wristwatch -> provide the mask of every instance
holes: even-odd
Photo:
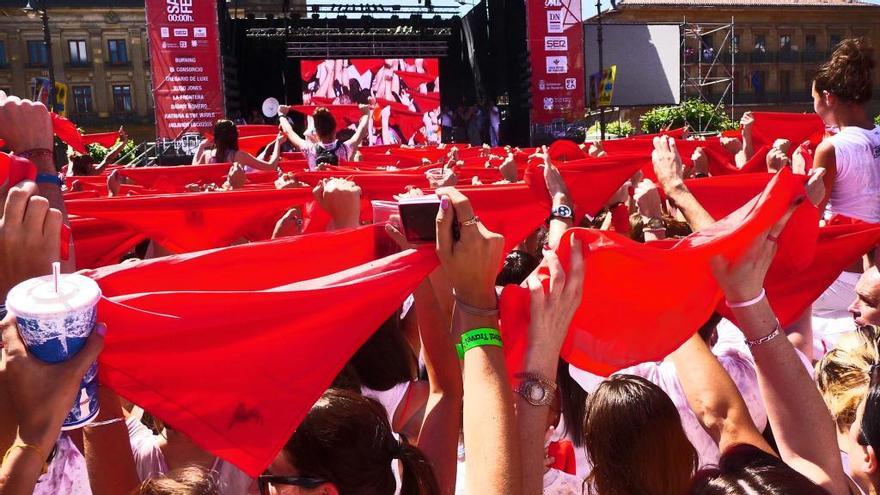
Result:
[[[520,380],[519,385],[513,390],[523,397],[526,401],[535,406],[540,406],[551,405],[555,399],[557,387],[555,383],[537,374],[531,373],[519,373],[513,376]]]
[[[644,230],[656,230],[665,229],[665,226],[661,218],[650,218],[644,220]]]
[[[551,217],[555,218],[568,219],[573,219],[573,212],[572,208],[566,205],[558,205],[560,206],[553,207],[551,211]]]

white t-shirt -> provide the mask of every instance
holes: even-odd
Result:
[[[846,127],[828,139],[835,148],[836,175],[828,206],[830,212],[872,223],[880,223],[880,127],[875,127],[871,130],[854,127]]]
[[[136,469],[141,481],[166,475],[170,471],[158,443],[158,436],[136,419],[130,418],[126,420]],[[211,470],[215,475],[215,480],[219,487],[219,495],[241,495],[246,494],[253,481],[249,476],[231,464],[217,458],[214,463]]]
[[[336,148],[335,154],[340,161],[344,160],[349,161],[352,157],[352,151],[350,147],[343,142],[339,141],[337,146],[337,142],[331,143],[313,143],[301,151],[307,159],[310,170],[314,170],[318,167],[316,163],[320,147],[331,151],[335,146]]]
[[[712,350],[739,390],[746,404],[753,421],[759,431],[763,431],[767,423],[767,414],[760,395],[754,361],[745,343],[742,333],[732,324],[725,319],[717,327],[718,341]],[[620,371],[614,374],[628,374],[642,377],[655,384],[665,391],[675,405],[681,417],[683,428],[688,438],[698,453],[700,467],[716,465],[720,458],[720,452],[717,445],[701,425],[695,414],[690,408],[677,376],[675,366],[669,361],[656,363],[652,362],[644,363]],[[593,393],[603,379],[570,365],[571,376],[589,393]],[[583,472],[579,464],[588,460],[578,458],[578,474],[586,475],[589,471]],[[576,449],[576,454],[580,454],[582,449]]]

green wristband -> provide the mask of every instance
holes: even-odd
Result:
[[[502,347],[502,341],[500,333],[497,329],[487,327],[474,329],[466,332],[461,336],[461,343],[455,345],[459,358],[463,359],[466,352],[473,348],[483,346],[491,346]]]

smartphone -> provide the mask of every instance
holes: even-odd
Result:
[[[398,201],[398,207],[402,226],[407,240],[412,244],[427,243],[434,243],[436,239],[436,218],[439,210],[440,200],[436,194],[416,197],[404,198]]]

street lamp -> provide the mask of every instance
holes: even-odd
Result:
[[[31,0],[28,0],[27,5],[22,9],[29,19],[35,19],[38,13],[41,15],[44,39],[44,45],[46,50],[48,69],[49,84],[48,95],[48,107],[52,112],[55,108],[55,82],[51,42],[46,5],[46,0],[34,0],[39,2],[41,8],[34,8],[31,4]]]

